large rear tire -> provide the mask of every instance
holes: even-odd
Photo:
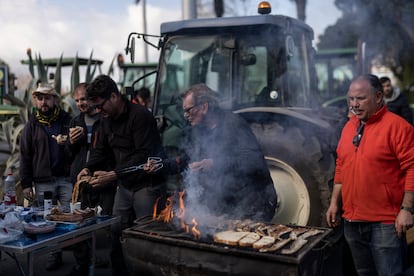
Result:
[[[271,174],[278,196],[278,207],[273,221],[280,223],[288,223],[300,225],[326,226],[325,217],[325,213],[329,205],[331,190],[329,184],[333,178],[335,163],[334,155],[326,148],[324,149],[322,140],[317,138],[315,133],[312,133],[312,128],[301,128],[297,125],[291,123],[283,125],[275,122],[265,124],[259,123],[251,123],[250,125],[257,138],[261,146],[269,167]]]

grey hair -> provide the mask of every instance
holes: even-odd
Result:
[[[371,74],[365,74],[360,76],[359,76],[354,80],[365,80],[369,82],[371,86],[371,90],[373,94],[377,93],[378,92],[384,93],[382,85],[379,78],[375,75]]]
[[[189,89],[184,92],[181,96],[183,99],[192,93],[194,101],[194,105],[200,105],[198,104],[208,103],[210,108],[214,109],[214,108],[218,107],[219,103],[217,95],[218,94],[205,84],[204,83],[200,83],[198,84],[192,85]]]

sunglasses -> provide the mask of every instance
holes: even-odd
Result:
[[[355,136],[354,135],[353,140],[352,142],[355,147],[358,147],[362,138],[363,133],[365,124],[360,123],[362,124],[357,128],[357,132]]]

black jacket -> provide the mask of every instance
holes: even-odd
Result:
[[[45,182],[50,181],[52,176],[69,176],[69,165],[66,161],[64,153],[64,145],[58,145],[56,141],[47,133],[45,129],[47,126],[40,124],[33,114],[32,114],[25,125],[20,138],[20,173],[22,189],[32,187],[32,182]],[[69,123],[71,119],[71,115],[63,110],[61,110],[57,119],[49,130],[55,135],[61,134],[66,135],[68,134]],[[51,151],[54,151],[55,158],[51,158]]]
[[[219,121],[214,129],[197,126],[187,129],[182,148],[187,155],[187,160],[181,156],[180,160],[190,163],[204,159],[213,159],[213,168],[205,172],[194,172],[188,169],[184,180],[188,203],[192,205],[190,209],[198,207],[205,208],[207,212],[217,215],[227,214],[232,218],[244,219],[248,218],[268,221],[273,217],[277,199],[272,179],[261,149],[252,131],[243,118],[229,111],[216,110]]]
[[[65,147],[65,153],[69,163],[71,164],[70,175],[72,183],[75,183],[77,180],[77,176],[82,169],[86,167],[86,160],[88,151],[93,150],[93,143],[98,132],[99,124],[99,119],[92,125],[92,135],[91,139],[92,143],[88,144],[87,139],[87,135],[83,136],[80,140],[73,144],[71,144],[68,138]],[[82,126],[86,135],[87,129],[85,122],[85,115],[86,114],[82,113],[72,119],[70,123],[70,128],[78,126]],[[110,170],[114,166],[113,162],[113,158],[109,158],[107,164],[106,169]]]
[[[398,93],[395,99],[392,99],[388,101],[386,100],[387,109],[392,112],[402,117],[406,120],[411,124],[413,124],[413,116],[411,108],[409,106],[409,102],[405,94],[401,93]]]
[[[113,159],[115,163],[115,171],[131,166],[137,166],[146,163],[149,156],[159,156],[161,152],[161,141],[155,119],[151,113],[144,107],[129,102],[128,100],[124,99],[125,105],[122,114],[117,118],[101,118],[99,127],[100,131],[98,137],[96,137],[96,146],[91,154],[89,161],[86,167],[92,171],[101,170],[105,167],[107,160]],[[150,186],[156,186],[164,183],[164,178],[160,175],[149,175],[138,169],[136,172],[127,174],[118,174],[119,184],[128,189],[135,190]]]

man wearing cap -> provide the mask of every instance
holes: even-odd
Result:
[[[58,199],[62,207],[69,208],[72,192],[72,184],[69,178],[69,166],[65,160],[64,150],[69,124],[71,118],[70,114],[60,108],[58,103],[59,95],[52,85],[45,83],[39,83],[37,88],[32,92],[35,108],[34,113],[30,115],[28,121],[25,125],[20,140],[20,174],[24,197],[29,200],[36,199],[41,206],[43,203],[44,191],[51,191],[53,195],[54,204]],[[46,270],[54,270],[61,266],[62,262],[62,257],[61,252],[54,252],[49,256]],[[33,194],[33,186],[36,190]]]

